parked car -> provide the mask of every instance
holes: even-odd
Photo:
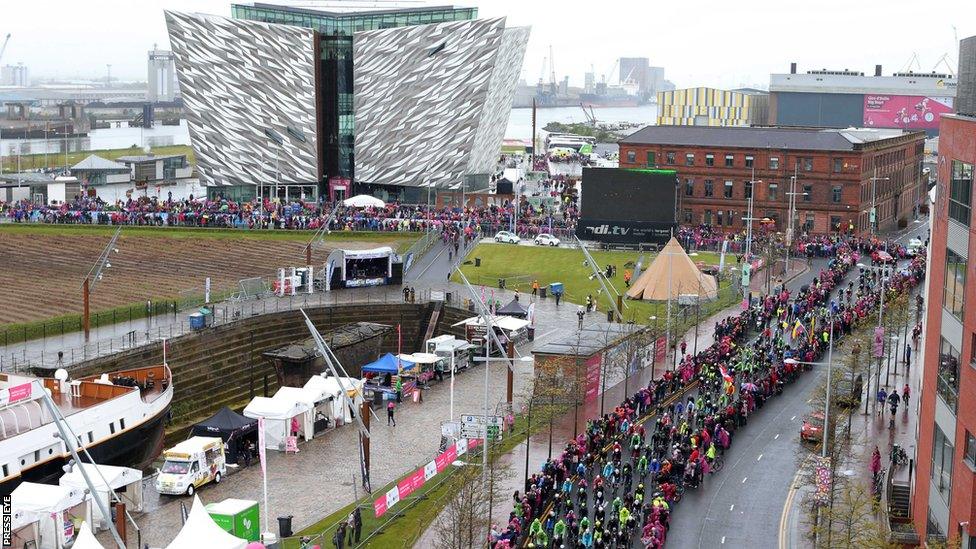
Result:
[[[810,414],[803,422],[801,426],[800,433],[801,440],[805,442],[820,442],[823,436],[824,420],[824,416],[821,411],[817,411]]]
[[[879,265],[894,265],[896,262],[894,258],[887,252],[882,250],[876,250],[871,253],[872,264]]]
[[[550,234],[545,233],[541,233],[535,237],[534,242],[535,244],[540,246],[545,245],[556,247],[560,245],[560,240],[556,237]]]
[[[503,242],[517,244],[520,242],[520,237],[513,233],[509,231],[498,231],[494,237],[495,242]]]

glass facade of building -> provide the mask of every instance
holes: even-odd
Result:
[[[310,28],[318,32],[319,70],[318,97],[322,128],[321,151],[326,177],[353,178],[355,134],[353,104],[353,33],[399,27],[477,19],[477,8],[447,6],[346,12],[311,9],[256,3],[252,5],[232,4],[232,16],[237,19]]]

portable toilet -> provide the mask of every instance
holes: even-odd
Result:
[[[217,525],[234,536],[249,541],[260,541],[260,522],[259,507],[257,501],[229,498],[220,502],[207,504],[206,508],[208,513]]]

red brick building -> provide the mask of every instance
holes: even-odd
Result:
[[[883,230],[914,218],[922,194],[921,171],[925,133],[896,130],[868,129],[825,129],[761,127],[649,126],[619,141],[621,168],[634,168],[652,166],[678,170],[679,223],[688,225],[707,224],[730,230],[743,229],[749,194],[754,196],[754,217],[771,219],[779,230],[785,230],[788,217],[790,192],[805,193],[795,196],[795,229],[823,233],[847,228],[851,222],[858,231],[870,230],[870,211],[873,192],[877,203],[878,229]]]
[[[929,249],[924,337],[922,349],[922,386],[918,417],[918,441],[914,458],[917,468],[913,480],[912,518],[916,532],[922,541],[931,536],[960,540],[962,549],[976,548],[976,306],[976,275],[968,261],[969,255],[976,255],[976,238],[973,234],[972,200],[976,159],[976,116],[943,115],[940,124],[937,189],[931,217],[931,244]]]

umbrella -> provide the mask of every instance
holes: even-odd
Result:
[[[741,389],[744,391],[754,391],[758,390],[758,388],[754,383],[748,382],[742,384]]]

